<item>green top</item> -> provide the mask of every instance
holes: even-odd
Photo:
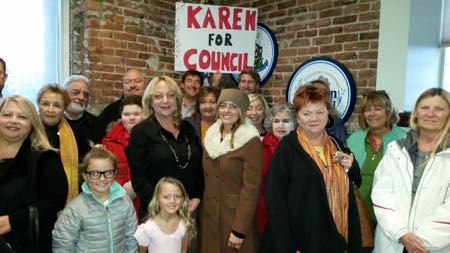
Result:
[[[371,194],[373,183],[374,174],[376,169],[384,154],[383,150],[383,146],[381,146],[375,155],[372,147],[368,138],[366,136],[365,141],[366,156],[363,165],[361,169],[362,183],[361,187],[359,189],[362,197],[364,201],[375,224],[376,219],[375,216],[373,206],[371,199]]]

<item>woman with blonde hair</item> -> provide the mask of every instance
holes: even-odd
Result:
[[[268,104],[266,100],[262,95],[258,94],[252,94],[254,93],[248,95],[250,103],[248,108],[245,114],[251,121],[253,125],[257,128],[257,129],[259,133],[261,141],[262,139],[266,133],[266,130],[264,126],[264,121],[269,110],[269,108]]]
[[[260,186],[262,166],[262,149],[258,131],[244,115],[247,110],[249,103],[248,96],[242,91],[235,89],[223,89],[218,101],[218,119],[207,131],[205,139],[205,151],[203,155],[203,164],[205,179],[204,201],[200,220],[201,226],[201,241],[200,253],[223,253],[239,251],[245,253],[255,253],[258,239],[255,214]]]
[[[140,218],[145,217],[147,212],[146,208],[150,201],[157,183],[162,177],[169,176],[177,179],[182,182],[190,197],[189,208],[191,212],[195,211],[200,203],[201,196],[203,191],[203,176],[201,162],[201,154],[202,150],[199,139],[192,125],[188,122],[181,119],[181,105],[182,93],[176,82],[168,76],[157,76],[151,80],[144,93],[142,101],[144,120],[131,129],[129,144],[125,150],[126,156],[129,163],[133,188],[141,200]]]
[[[0,235],[8,245],[15,252],[51,252],[51,232],[59,211],[64,207],[68,191],[67,180],[59,157],[48,141],[41,121],[32,103],[25,97],[17,95],[0,99],[0,158]],[[33,231],[38,229],[40,233],[32,235],[29,224],[34,224],[38,221],[38,226],[33,226]],[[39,214],[39,219],[35,218]]]
[[[378,224],[375,235],[375,245],[374,252],[390,252],[394,253],[409,252],[434,252],[439,253],[450,252],[450,172],[449,168],[450,160],[450,93],[442,88],[431,88],[422,93],[417,100],[410,118],[410,125],[412,129],[404,139],[391,142],[375,172],[374,182],[371,196]]]

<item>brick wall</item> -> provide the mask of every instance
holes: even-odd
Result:
[[[263,92],[271,103],[284,102],[287,83],[293,71],[304,61],[317,56],[327,56],[340,61],[349,69],[355,79],[359,96],[364,92],[375,88],[376,78],[380,0],[281,0],[277,1],[265,0],[222,0],[217,2],[223,5],[241,6],[258,8],[259,12],[258,21],[267,25],[275,32],[279,45],[279,56],[277,65],[271,79],[264,85]],[[107,1],[79,0],[71,0],[72,26],[74,33],[72,37],[73,47],[71,60],[73,73],[86,74],[93,81],[93,97],[90,103],[99,104],[109,103],[121,94],[121,76],[127,68],[138,68],[144,70],[150,77],[156,74],[167,74],[178,79],[179,73],[173,73],[173,61],[175,0],[111,0]],[[356,128],[356,119],[354,115],[350,120],[349,129]],[[184,1],[197,3],[200,1]]]

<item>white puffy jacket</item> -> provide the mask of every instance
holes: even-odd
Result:
[[[414,234],[423,240],[425,246],[430,253],[450,253],[450,147],[438,153],[429,159],[419,184],[413,203],[411,204],[412,199],[413,165],[407,149],[399,145],[398,140],[388,144],[388,149],[383,158],[380,162],[375,173],[373,188],[371,195],[378,224],[375,235],[375,253],[401,253],[404,247],[399,241],[400,237],[409,232]]]

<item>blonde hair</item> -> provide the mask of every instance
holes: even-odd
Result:
[[[239,112],[238,115],[239,116],[237,121],[233,125],[231,129],[230,147],[233,149],[234,147],[234,136],[235,132],[239,127],[245,123],[245,119],[246,117],[239,107],[238,105],[237,107]],[[219,119],[219,109],[217,109],[216,120]],[[223,132],[224,127],[222,123],[220,127],[220,132]],[[232,102],[230,100],[226,100],[222,102],[228,101]],[[217,108],[219,108],[220,104],[219,105],[218,103]]]
[[[181,119],[182,97],[182,92],[178,85],[173,79],[169,77],[164,75],[165,76],[157,76],[152,79],[146,88],[144,92],[142,100],[143,116],[146,119],[152,119],[154,116],[154,111],[152,107],[153,97],[155,94],[155,89],[158,84],[162,83],[166,84],[170,91],[175,93],[176,99],[176,110],[172,117],[173,117],[174,124],[177,128],[180,126],[182,118]]]
[[[144,220],[153,219],[161,212],[161,210],[159,202],[159,198],[161,194],[162,185],[166,183],[174,185],[182,192],[183,198],[180,209],[177,212],[178,215],[185,224],[186,226],[186,231],[189,240],[194,239],[196,235],[196,231],[195,224],[189,213],[189,197],[182,183],[178,180],[174,178],[170,177],[162,177],[158,182],[155,187],[153,196],[149,204],[147,217]]]
[[[261,94],[257,94],[253,93],[248,95],[250,103],[258,99],[263,103],[264,107],[264,118],[270,109],[267,100]]]
[[[447,104],[447,106],[450,110],[450,96],[449,92],[444,89],[440,88],[432,88],[423,92],[418,98],[416,102],[413,110],[410,117],[410,127],[414,130],[420,135],[420,128],[417,123],[417,111],[419,103],[424,99],[436,96],[441,97]],[[445,146],[449,138],[450,122],[449,118],[447,118],[447,122],[442,130],[440,134],[436,145],[433,149],[431,153],[432,155],[435,154],[438,147],[445,149]]]
[[[359,122],[359,126],[363,129],[367,129],[368,127],[364,114],[365,109],[370,106],[377,106],[382,107],[385,111],[386,115],[386,119],[385,126],[390,128],[398,122],[399,118],[398,114],[397,114],[387,93],[382,90],[377,90],[379,91],[374,91],[367,93],[363,95],[363,100],[360,107]]]
[[[118,162],[115,155],[110,151],[105,148],[102,144],[96,144],[92,146],[90,151],[83,157],[83,160],[79,167],[80,168],[80,172],[86,172],[88,168],[89,164],[89,162],[93,159],[106,159],[111,161],[113,165],[113,169],[116,170],[118,169]]]
[[[31,142],[31,146],[34,150],[43,151],[50,150],[57,151],[57,149],[53,148],[49,142],[42,122],[40,118],[37,113],[35,108],[31,101],[25,97],[20,95],[15,95],[0,99],[0,113],[4,113],[3,112],[9,103],[16,103],[19,108],[25,115],[31,124],[31,129],[30,133],[28,137]]]

